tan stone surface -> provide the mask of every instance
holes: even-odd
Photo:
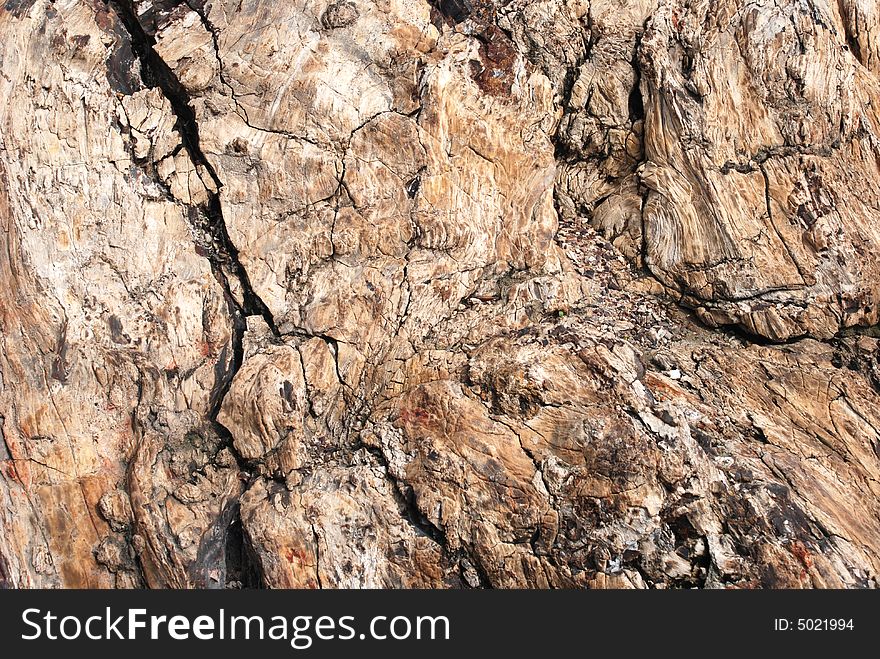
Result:
[[[0,585],[19,587],[876,587],[880,566],[878,317],[880,14],[865,2],[558,0],[438,3],[425,0],[173,1],[14,0],[0,9],[0,360]]]

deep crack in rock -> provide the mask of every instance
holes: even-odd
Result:
[[[154,49],[155,39],[145,31],[138,19],[131,0],[105,0],[116,12],[129,34],[133,50],[140,61],[143,80],[149,87],[158,87],[170,103],[176,119],[175,126],[193,163],[210,177],[216,191],[207,186],[208,200],[206,204],[187,208],[189,219],[195,230],[208,233],[210,237],[197,251],[210,261],[215,276],[224,289],[233,325],[232,346],[233,353],[228,373],[218,373],[208,419],[223,440],[222,448],[228,449],[235,457],[242,473],[248,473],[248,463],[236,452],[233,435],[217,419],[223,401],[243,361],[243,336],[246,329],[246,316],[260,315],[275,335],[279,334],[270,310],[251,286],[247,272],[240,262],[237,249],[229,237],[223,215],[221,195],[223,184],[211,162],[201,149],[198,123],[188,93],[176,75]],[[262,577],[256,562],[248,558],[252,553],[242,528],[239,505],[234,503],[235,514],[230,523],[226,543],[231,562],[228,568],[238,575],[233,580],[247,587],[260,586]],[[243,298],[243,305],[237,301],[230,287],[228,276],[234,277],[239,283]]]

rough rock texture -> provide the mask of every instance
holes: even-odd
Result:
[[[0,12],[0,359],[0,587],[877,587],[880,568],[880,310],[880,10],[867,0],[300,0],[284,3],[253,0],[8,0]]]

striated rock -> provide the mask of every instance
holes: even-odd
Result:
[[[878,78],[847,44],[854,14],[840,15],[840,4],[817,2],[801,10],[780,6],[751,6],[740,12],[736,3],[726,2],[684,13],[670,7],[656,15],[641,44],[647,112],[642,183],[650,190],[645,201],[646,263],[659,278],[706,308],[705,317],[716,323],[736,322],[753,333],[776,340],[805,335],[830,338],[842,327],[876,324],[877,271],[866,257],[879,244],[874,219],[879,204],[875,187],[878,114],[872,106],[880,91]]]
[[[0,585],[16,587],[876,587],[880,562],[880,372],[877,336],[880,91],[879,13],[862,2],[611,0],[466,1],[360,0],[295,2],[33,0],[0,7],[0,242],[0,433]]]

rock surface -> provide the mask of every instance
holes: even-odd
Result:
[[[880,568],[880,317],[880,10],[859,0],[441,0],[154,1],[8,0],[0,12],[0,308],[0,587],[877,587]]]

